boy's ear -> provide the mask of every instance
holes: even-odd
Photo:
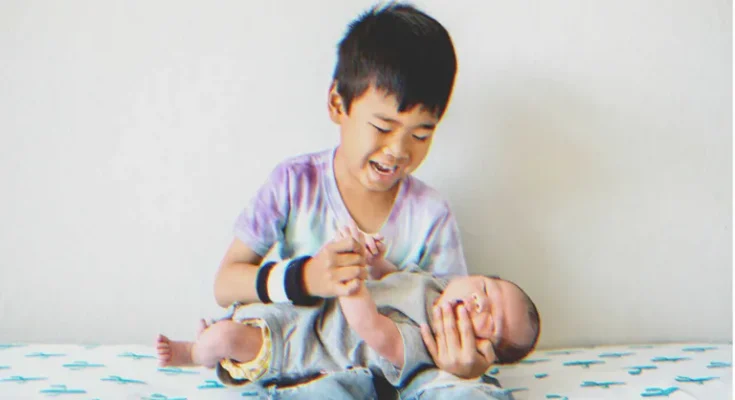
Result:
[[[330,118],[333,122],[338,124],[341,123],[341,118],[346,114],[344,108],[344,103],[342,98],[337,91],[337,83],[335,80],[331,85],[329,90],[328,99],[328,109]]]

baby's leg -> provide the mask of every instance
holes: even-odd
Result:
[[[158,357],[161,366],[204,366],[213,369],[221,359],[232,359],[244,362],[254,359],[259,352],[262,345],[262,333],[260,328],[243,324],[230,320],[222,320],[208,326],[203,322],[197,338],[195,342],[172,341],[163,335],[159,335],[157,342]]]

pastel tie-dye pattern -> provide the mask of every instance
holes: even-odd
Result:
[[[322,246],[336,236],[339,227],[348,225],[352,220],[339,193],[333,171],[333,160],[336,149],[329,149],[321,152],[306,154],[288,159],[276,166],[265,183],[253,197],[236,219],[234,233],[237,238],[268,260],[277,261],[317,253]],[[387,259],[402,269],[415,268],[431,272],[437,276],[467,275],[467,268],[457,223],[445,198],[437,191],[415,177],[409,176],[403,180],[393,210],[379,233],[385,237]]]

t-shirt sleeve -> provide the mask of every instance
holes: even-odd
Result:
[[[289,214],[290,202],[289,190],[290,186],[290,171],[287,164],[283,163],[273,169],[265,183],[259,189],[240,213],[236,219],[233,230],[235,237],[241,241],[261,256],[265,256],[272,246],[283,238],[285,225]]]
[[[467,275],[468,271],[464,254],[459,228],[456,220],[448,205],[440,212],[440,216],[434,223],[429,232],[419,263],[419,269],[432,273],[435,277],[463,276]]]
[[[379,362],[378,366],[391,385],[398,387],[404,386],[416,372],[428,366],[434,366],[433,361],[424,344],[419,327],[413,324],[406,322],[396,322],[397,327],[401,335],[404,352],[404,361],[403,368],[399,368],[387,359],[382,357],[378,358]]]

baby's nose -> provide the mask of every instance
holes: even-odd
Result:
[[[487,303],[483,297],[478,295],[479,294],[474,293],[472,296],[470,304],[471,310],[477,313],[487,312],[489,308]]]

